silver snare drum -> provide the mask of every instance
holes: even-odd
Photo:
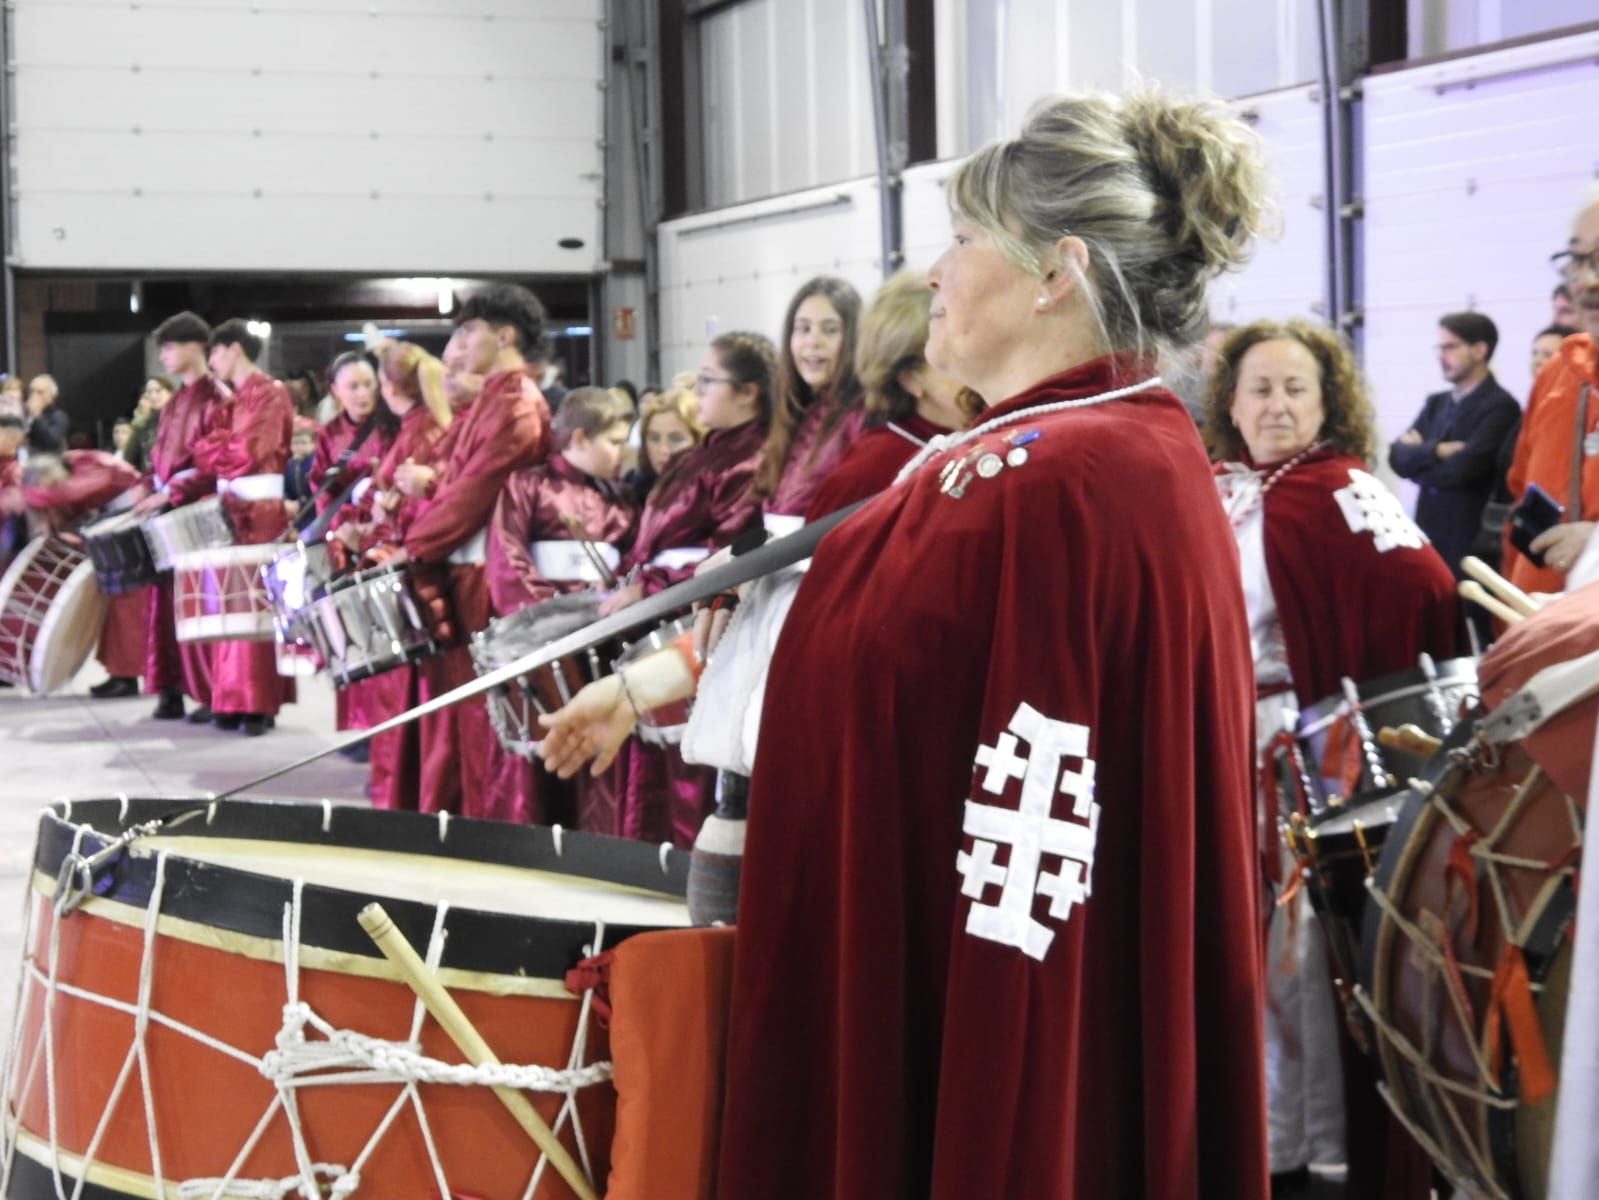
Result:
[[[404,565],[375,567],[337,580],[311,602],[311,617],[322,652],[337,686],[344,686],[430,656],[439,649],[427,627]]]
[[[226,519],[219,496],[209,496],[190,504],[175,508],[148,519],[143,526],[157,571],[173,570],[180,554],[232,545],[234,541],[233,533]]]
[[[536,757],[542,736],[536,715],[552,713],[570,701],[584,685],[601,677],[608,668],[609,655],[599,646],[535,669],[487,693],[487,709],[497,737],[505,751],[530,759]],[[497,619],[473,636],[470,647],[477,674],[483,676],[597,620],[600,597],[596,592],[584,591],[558,596]]]

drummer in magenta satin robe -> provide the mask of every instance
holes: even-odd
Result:
[[[24,487],[23,494],[27,507],[46,514],[53,526],[64,527],[88,518],[137,487],[139,474],[131,465],[109,453],[94,450],[66,451],[60,457],[66,476],[56,481]],[[96,656],[112,678],[136,680],[144,670],[145,617],[151,601],[147,587],[107,597],[106,613]]]
[[[571,522],[613,572],[632,535],[638,509],[617,483],[632,418],[631,405],[600,388],[586,387],[569,390],[552,422],[552,443],[556,451],[546,464],[511,475],[496,506],[487,538],[485,573],[495,614],[503,616],[563,594],[599,586],[605,579],[576,539]],[[604,786],[605,779],[582,778],[565,785],[538,764],[509,752],[496,742],[490,805],[484,815],[508,821],[575,826],[580,805],[575,794]]]
[[[543,462],[548,452],[550,411],[527,368],[523,349],[539,345],[543,335],[543,307],[534,295],[517,285],[495,284],[465,301],[445,359],[447,367],[485,378],[478,398],[457,415],[437,450],[440,464],[436,469],[399,467],[397,478],[403,491],[407,480],[425,474],[427,497],[405,535],[403,555],[417,566],[445,573],[459,644],[423,662],[420,670],[423,699],[436,697],[476,677],[466,640],[488,624],[492,610],[483,567],[488,520],[510,473]],[[421,719],[421,806],[424,811],[450,811],[473,817],[491,805],[489,768],[494,740],[483,698],[474,697]]]
[[[195,447],[195,464],[214,477],[237,545],[253,545],[274,542],[289,527],[282,497],[283,470],[287,461],[294,413],[292,397],[285,385],[254,366],[262,344],[241,319],[233,319],[218,327],[211,336],[209,362],[214,372],[230,384],[232,397],[214,410],[206,433]],[[223,728],[239,723],[249,735],[262,734],[283,703],[294,700],[294,681],[279,675],[273,641],[219,641],[214,648],[211,709]]]
[[[379,561],[403,543],[404,536],[422,501],[405,498],[396,489],[396,471],[405,462],[429,464],[452,416],[445,390],[443,364],[413,343],[392,342],[380,351],[379,382],[383,403],[399,422],[392,444],[372,470],[372,486],[356,502],[345,505],[333,522],[331,538],[363,567]],[[413,724],[371,738],[368,795],[374,807],[416,810],[420,807],[421,756],[418,726]],[[374,725],[415,706],[421,699],[419,664],[409,663],[365,680],[367,715]]]
[[[642,511],[634,543],[622,562],[623,574],[638,577],[607,600],[600,611],[607,614],[692,575],[697,564],[760,522],[760,505],[752,487],[769,418],[775,354],[768,338],[752,333],[728,333],[715,338],[707,350],[694,386],[700,422],[708,431],[703,441],[670,464],[655,484]],[[622,748],[612,766],[599,777],[606,786],[583,791],[579,825],[587,831],[690,847],[714,804],[715,771],[685,762],[678,746],[651,746],[634,737]]]
[[[377,371],[369,354],[350,350],[335,359],[328,374],[330,391],[341,407],[333,420],[319,429],[308,477],[318,513],[339,500],[351,486],[366,480],[391,445],[398,422],[379,401]],[[365,729],[376,723],[382,686],[374,677],[335,689],[335,730]]]
[[[160,324],[154,335],[164,369],[182,385],[160,412],[155,437],[149,452],[147,486],[153,494],[134,507],[147,517],[165,509],[189,504],[215,492],[215,479],[197,469],[192,452],[205,430],[214,408],[225,400],[227,392],[207,371],[206,352],[210,331],[204,320],[186,311]],[[176,638],[171,572],[163,572],[150,594],[147,622],[144,679],[145,691],[161,696],[155,715],[175,719],[183,716],[182,695],[187,694],[199,707],[197,717],[209,717],[212,647],[209,643],[179,643]]]
[[[808,281],[793,296],[786,314],[775,391],[773,424],[756,476],[756,495],[761,499],[764,523],[773,536],[782,536],[799,528],[819,486],[842,461],[865,430],[867,419],[854,361],[861,306],[859,294],[844,280],[823,276]]]

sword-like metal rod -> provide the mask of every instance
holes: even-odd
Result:
[[[226,799],[258,787],[320,759],[515,680],[519,676],[612,639],[639,626],[657,623],[697,602],[809,558],[824,535],[861,506],[857,503],[806,525],[786,537],[774,539],[724,565],[682,581],[638,603],[611,614],[450,691],[365,730],[360,730],[314,753],[218,794],[215,799]]]

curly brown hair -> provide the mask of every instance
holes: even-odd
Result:
[[[1232,419],[1231,412],[1242,359],[1251,348],[1265,341],[1294,340],[1306,348],[1318,364],[1325,419],[1318,436],[1338,451],[1373,463],[1376,448],[1375,413],[1363,376],[1347,341],[1335,331],[1295,318],[1285,322],[1260,320],[1232,331],[1217,350],[1215,366],[1205,388],[1203,436],[1213,461],[1231,461],[1243,458],[1246,447],[1240,431]]]

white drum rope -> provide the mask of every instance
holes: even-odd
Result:
[[[24,929],[41,916],[48,921],[48,970],[41,970],[25,949],[13,1029],[0,1095],[20,1098],[12,1119],[20,1117],[20,1099],[30,1095],[41,1063],[44,1067],[50,1165],[57,1200],[80,1200],[119,1102],[136,1070],[143,1105],[155,1194],[167,1194],[147,1044],[152,1023],[252,1067],[273,1084],[275,1095],[223,1176],[174,1181],[181,1200],[282,1200],[296,1194],[307,1200],[349,1197],[359,1188],[362,1168],[403,1111],[413,1111],[440,1195],[452,1194],[418,1085],[507,1086],[565,1096],[552,1128],[558,1133],[569,1123],[586,1176],[595,1174],[575,1100],[581,1090],[611,1081],[611,1062],[585,1062],[594,992],[583,992],[571,1048],[564,1066],[447,1063],[419,1052],[425,1010],[419,998],[414,1000],[408,1041],[395,1042],[336,1027],[300,998],[300,943],[304,879],[295,879],[283,916],[285,1003],[274,1049],[258,1057],[153,1008],[156,934],[166,882],[167,852],[156,853],[154,884],[145,914],[136,1000],[132,1003],[85,990],[59,979],[63,921],[73,919],[40,902],[40,893],[30,885],[24,907]],[[55,1005],[60,997],[94,1004],[133,1017],[132,1040],[80,1162],[75,1186],[69,1190],[59,1131]],[[312,1160],[296,1099],[301,1087],[398,1084],[398,1095],[349,1167]],[[280,1112],[286,1122],[298,1174],[277,1179],[239,1179],[238,1174]],[[14,1093],[23,1030],[35,991],[42,997],[41,1031]],[[444,951],[448,903],[438,904],[424,961],[436,973]],[[9,1184],[19,1140],[14,1131],[5,1140],[0,1177],[0,1196]],[[541,1153],[532,1168],[525,1196],[533,1196],[547,1161]],[[70,853],[79,856],[88,826],[77,827]],[[591,952],[604,944],[605,922],[596,920]]]

